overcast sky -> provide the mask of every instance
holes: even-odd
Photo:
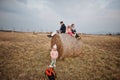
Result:
[[[60,26],[59,22],[62,20],[63,20],[66,26],[70,24],[74,23],[78,32],[87,33],[94,33],[107,32],[105,33],[112,32],[120,32],[120,0],[0,0],[0,29],[14,29],[20,31],[53,31],[60,28]]]

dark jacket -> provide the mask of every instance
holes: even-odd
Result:
[[[75,34],[76,33],[76,29],[72,29],[72,33]]]
[[[61,33],[65,33],[66,31],[66,27],[64,23],[63,26],[62,24],[60,29]]]

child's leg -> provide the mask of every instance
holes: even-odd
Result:
[[[56,63],[56,59],[54,59],[54,66]]]
[[[52,32],[51,36],[55,36],[53,35],[57,34],[57,31],[53,31],[55,32]]]
[[[76,37],[75,35],[76,38],[80,37],[76,32]]]
[[[56,59],[54,59],[53,62],[54,63],[53,66],[56,67]]]
[[[50,65],[52,68],[54,63],[52,59]]]
[[[56,33],[57,35],[57,31],[52,32],[50,35],[46,35],[50,38],[53,37]]]
[[[50,65],[50,66],[54,67],[56,63],[56,59],[52,59],[52,61]]]
[[[70,36],[74,36],[72,32],[68,32],[68,33]]]

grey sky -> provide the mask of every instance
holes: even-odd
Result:
[[[0,29],[11,29],[15,28],[16,30],[23,31],[53,31],[57,29],[59,29],[60,26],[59,23],[62,19],[66,25],[66,26],[72,23],[74,23],[76,26],[78,32],[89,33],[104,32],[108,33],[109,32],[120,32],[120,0],[0,0]]]

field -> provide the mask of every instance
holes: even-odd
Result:
[[[28,33],[8,32],[0,32],[0,80],[47,80],[46,76],[44,74],[45,69],[47,68],[50,63],[50,53],[49,55],[50,49],[50,43],[51,39],[46,36],[48,34],[38,34]],[[81,35],[83,43],[83,50],[80,56],[76,57],[70,57],[66,58],[63,60],[57,60],[57,62],[55,70],[57,74],[57,80],[120,80],[120,36],[115,36],[97,35]]]

